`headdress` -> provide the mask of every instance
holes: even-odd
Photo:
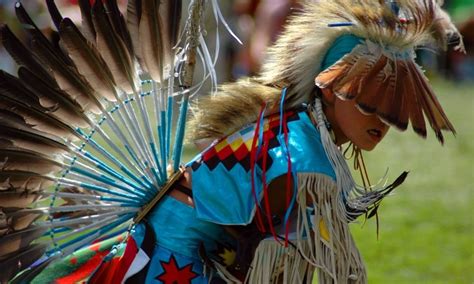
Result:
[[[443,142],[442,130],[455,131],[437,100],[421,69],[415,62],[415,47],[431,44],[445,49],[449,39],[459,34],[447,15],[440,7],[440,3],[434,0],[412,1],[375,1],[361,0],[357,1],[337,0],[307,4],[302,11],[289,22],[286,31],[269,51],[269,56],[259,80],[267,85],[279,87],[290,87],[289,99],[293,102],[309,102],[315,85],[321,88],[330,88],[340,99],[347,100],[354,99],[358,107],[363,113],[376,114],[386,123],[404,131],[410,121],[415,132],[426,138],[426,129],[423,113],[428,120],[438,139]],[[463,50],[462,41],[454,49]]]

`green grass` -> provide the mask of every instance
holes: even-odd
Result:
[[[357,224],[351,226],[354,236],[367,265],[370,283],[474,283],[474,233],[473,188],[474,168],[473,164],[474,152],[474,85],[458,85],[435,80],[434,87],[443,106],[458,132],[455,138],[447,132],[445,145],[441,146],[431,132],[427,140],[420,139],[411,130],[403,134],[393,129],[374,151],[365,155],[367,165],[372,179],[378,179],[389,167],[389,181],[393,181],[404,169],[411,172],[405,183],[397,189],[394,195],[386,199],[379,210],[380,220],[380,234],[377,241],[374,219],[368,220],[365,225]]]

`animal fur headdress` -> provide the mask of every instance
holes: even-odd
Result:
[[[453,127],[444,113],[420,67],[415,62],[414,49],[419,46],[430,45],[446,49],[449,40],[455,37],[460,40],[459,34],[447,15],[440,7],[439,1],[431,0],[401,0],[397,1],[371,0],[323,0],[319,1],[307,1],[303,6],[289,21],[284,32],[273,46],[269,48],[267,59],[259,76],[223,86],[218,94],[204,104],[205,111],[198,113],[195,138],[215,138],[229,133],[255,120],[262,101],[271,105],[278,101],[282,88],[289,87],[288,102],[292,105],[313,101],[315,84],[321,88],[329,88],[340,98],[345,100],[354,99],[360,110],[365,113],[376,113],[384,122],[405,131],[409,120],[416,133],[426,138],[426,129],[423,113],[427,118],[440,141],[444,142],[441,130],[455,131]],[[322,70],[321,66],[327,52],[337,39],[345,35],[352,35],[361,39],[357,46],[329,68]],[[462,42],[455,49],[463,50]]]

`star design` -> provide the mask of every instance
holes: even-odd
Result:
[[[192,282],[190,281],[199,275],[192,271],[193,262],[185,266],[180,268],[177,263],[175,258],[172,254],[168,262],[161,261],[162,269],[163,267],[164,272],[156,277],[155,279],[161,281],[165,284],[187,284]]]

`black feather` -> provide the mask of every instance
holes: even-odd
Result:
[[[53,81],[51,74],[43,68],[38,59],[33,56],[29,51],[13,33],[7,25],[0,25],[0,37],[3,45],[7,51],[12,57],[18,65],[26,67],[42,78],[46,81]]]
[[[55,0],[46,0],[47,7],[50,14],[53,22],[57,29],[59,30],[59,26],[63,18],[60,12],[55,3]]]
[[[87,39],[90,43],[95,43],[95,40],[96,34],[92,20],[91,9],[90,1],[88,0],[79,0],[78,2],[80,7],[82,20],[82,28],[81,26],[82,33]]]

